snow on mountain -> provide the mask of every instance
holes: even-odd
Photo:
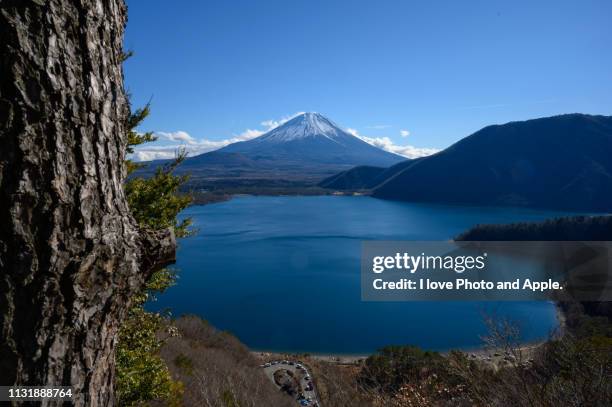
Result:
[[[307,137],[313,137],[322,136],[332,140],[342,137],[343,131],[339,129],[336,125],[322,115],[317,113],[303,113],[290,120],[284,124],[272,130],[266,134],[261,136],[260,139],[263,140],[278,142],[285,142],[299,139]]]
[[[370,165],[389,166],[405,159],[406,158],[385,151],[369,144],[343,130],[330,120],[318,113],[304,113],[292,119],[263,135],[251,140],[232,144],[218,151],[222,152],[241,153],[253,159],[278,160],[289,162],[307,164]]]

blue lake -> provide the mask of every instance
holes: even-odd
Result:
[[[485,329],[482,319],[483,312],[507,317],[519,322],[525,342],[545,338],[557,325],[554,304],[543,302],[362,302],[360,298],[360,253],[362,240],[448,240],[478,223],[506,223],[518,221],[534,221],[562,215],[562,213],[514,208],[481,208],[393,202],[366,197],[316,196],[312,197],[238,197],[226,202],[188,208],[182,215],[191,217],[198,232],[196,236],[180,240],[176,267],[180,270],[178,283],[148,307],[156,310],[170,308],[175,316],[197,314],[221,329],[230,331],[252,349],[327,354],[367,354],[389,344],[415,344],[427,349],[474,348],[480,346]]]

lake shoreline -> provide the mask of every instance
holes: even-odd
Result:
[[[250,350],[251,354],[265,361],[291,359],[310,358],[318,361],[340,365],[357,365],[361,364],[369,357],[376,353],[351,355],[349,354],[325,353],[319,354],[265,351]],[[503,362],[504,355],[497,349],[490,349],[484,346],[460,349],[451,349],[444,351],[435,351],[447,357],[452,351],[458,351],[463,353],[475,360],[490,364],[497,367]],[[524,359],[529,359],[538,348],[546,343],[552,338],[557,338],[563,336],[566,331],[566,317],[564,312],[558,301],[554,302],[558,324],[556,331],[550,337],[543,339],[524,343],[519,346],[518,350],[523,353]]]
[[[291,190],[284,189],[276,192],[272,191],[267,191],[257,192],[253,191],[245,192],[229,192],[225,191],[201,193],[201,192],[193,194],[193,200],[189,206],[202,206],[210,204],[225,202],[229,201],[235,198],[244,197],[302,197],[325,196],[369,196],[367,193],[355,191],[342,191],[328,190],[317,188],[306,188]]]
[[[449,239],[475,224],[486,222],[546,219],[550,213],[521,209],[509,211],[499,208],[471,208],[384,201],[365,196],[287,196],[265,197],[244,195],[216,205],[192,206],[181,213],[181,219],[191,217],[198,234],[192,238],[181,240],[175,268],[180,269],[180,284],[162,294],[147,309],[155,311],[172,308],[175,314],[199,314],[221,329],[230,331],[253,350],[301,353],[310,352],[323,359],[355,360],[367,357],[367,353],[388,344],[411,344],[443,351],[453,347],[476,348],[482,343],[478,338],[484,331],[481,321],[483,311],[492,307],[491,313],[518,321],[528,321],[523,338],[527,341],[542,339],[558,326],[552,304],[531,302],[487,304],[434,302],[428,305],[414,302],[362,302],[359,295],[360,241],[394,239]],[[324,332],[324,338],[310,338]]]
[[[289,358],[293,359],[302,357],[306,357],[335,364],[354,364],[358,363],[377,353],[350,355],[352,354],[328,353],[315,354],[304,352],[278,352],[272,351],[250,350],[250,353],[261,358],[273,360],[279,359],[280,360]],[[475,358],[481,359],[485,359],[495,353],[496,349],[490,349],[483,346],[479,347],[458,349],[451,349],[443,351],[433,351],[445,356],[454,351],[458,351],[468,355],[475,355]],[[537,348],[547,342],[549,338],[528,342],[520,345],[519,349],[523,351],[531,351]]]
[[[367,355],[315,354],[266,352],[258,351],[249,351],[252,355],[258,358],[263,362],[278,360],[291,360],[312,359],[321,362],[339,365],[360,365],[364,363],[366,359],[375,354]],[[463,353],[469,358],[473,360],[488,364],[495,368],[499,367],[504,364],[505,359],[508,355],[499,349],[490,349],[483,347],[470,350],[460,348],[456,350]],[[518,349],[526,360],[530,359],[534,353],[538,348],[546,343],[548,339],[521,345]],[[452,350],[437,352],[443,356],[448,356]]]
[[[435,207],[457,208],[462,209],[477,208],[503,210],[521,210],[546,211],[551,213],[550,219],[562,218],[576,216],[596,217],[605,216],[612,217],[612,213],[605,211],[591,211],[587,212],[573,211],[567,211],[563,209],[555,208],[533,206],[509,205],[480,205],[464,204],[453,202],[444,202],[412,201],[381,198],[371,195],[371,191],[363,190],[350,190],[345,191],[339,190],[329,190],[318,188],[307,189],[286,190],[275,192],[266,191],[258,192],[253,191],[245,192],[233,192],[223,191],[217,192],[195,193],[193,201],[189,205],[190,207],[195,206],[205,206],[210,204],[227,202],[237,198],[260,197],[295,197],[295,198],[331,196],[336,197],[367,197],[388,202],[392,202]]]

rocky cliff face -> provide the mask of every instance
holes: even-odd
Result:
[[[77,405],[113,405],[114,350],[117,332],[133,294],[141,289],[144,281],[155,269],[173,261],[175,246],[172,231],[154,232],[140,230],[130,214],[123,191],[127,107],[122,75],[123,35],[127,8],[122,0],[0,0],[0,370],[1,385],[70,385],[79,396]]]

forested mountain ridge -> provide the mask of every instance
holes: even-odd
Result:
[[[569,114],[486,127],[436,154],[416,160],[397,164],[389,168],[387,176],[378,175],[374,180],[356,176],[362,169],[356,168],[321,183],[329,188],[348,189],[369,189],[374,197],[397,200],[475,205],[525,206],[568,210],[606,212],[612,210],[612,131],[612,117],[581,114]]]

